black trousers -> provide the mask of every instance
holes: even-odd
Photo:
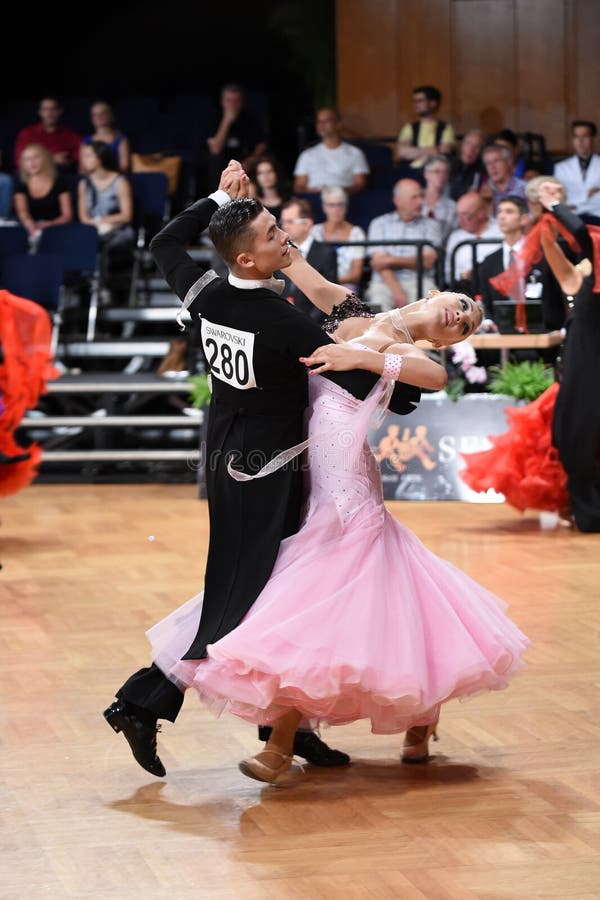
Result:
[[[169,721],[174,722],[182,706],[184,695],[163,673],[156,665],[152,663],[150,667],[143,668],[132,674],[117,692],[116,696],[145,709],[158,718],[163,718]]]

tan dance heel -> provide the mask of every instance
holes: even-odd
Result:
[[[439,740],[436,729],[438,723],[436,722],[423,726],[415,726],[411,728],[406,732],[403,746],[403,751],[401,761],[405,763],[423,763],[428,761],[430,757],[428,747],[430,738],[436,741]]]
[[[289,772],[292,766],[293,756],[274,749],[267,749],[252,757],[242,760],[238,767],[243,774],[258,781],[280,785],[293,783],[297,778],[301,767],[294,767],[294,772]],[[279,759],[279,764],[274,766],[271,764],[274,758]]]

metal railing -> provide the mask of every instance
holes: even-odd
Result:
[[[493,244],[499,247],[503,242],[503,237],[498,238],[482,238],[466,239],[458,243],[452,250],[450,258],[450,280],[445,280],[447,285],[451,288],[458,282],[465,279],[456,278],[455,273],[455,263],[458,250],[465,246],[471,246],[471,251],[472,266],[471,269],[472,275],[470,280],[472,284],[472,293],[477,295],[480,291],[479,276],[478,268],[482,261],[477,261],[477,247],[480,245],[488,245]]]
[[[444,280],[444,249],[428,240],[422,239],[411,240],[401,239],[381,239],[371,240],[367,239],[353,241],[323,241],[324,244],[335,247],[355,246],[374,247],[383,247],[406,246],[415,248],[417,257],[415,270],[417,278],[417,292],[419,296],[423,296],[423,277],[430,269],[425,268],[423,262],[423,249],[428,246],[435,251],[437,255],[433,268],[435,272],[435,283],[442,285]],[[368,267],[368,254],[365,260]]]

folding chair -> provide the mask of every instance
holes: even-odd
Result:
[[[62,260],[57,254],[24,254],[12,255],[1,260],[0,283],[3,288],[20,297],[33,301],[46,309],[52,321],[52,330],[51,349],[54,357],[57,348],[62,317],[63,290],[62,285],[63,277]]]
[[[128,177],[132,187],[134,211],[134,225],[137,235],[130,291],[129,304],[134,306],[137,284],[141,271],[144,255],[147,250],[149,239],[169,220],[170,206],[167,177],[163,173],[153,172],[143,173],[130,173]]]
[[[58,254],[62,263],[62,283],[64,288],[70,288],[82,283],[89,287],[90,295],[86,333],[86,341],[94,340],[98,307],[100,283],[99,264],[99,243],[98,232],[94,226],[81,223],[69,223],[46,228],[42,232],[38,246],[38,254]]]

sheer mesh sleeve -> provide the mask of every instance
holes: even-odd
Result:
[[[342,320],[352,317],[365,317],[372,318],[374,314],[367,304],[363,303],[354,292],[347,295],[341,303],[333,306],[331,313],[325,319],[322,324],[322,328],[329,334],[336,330]]]

